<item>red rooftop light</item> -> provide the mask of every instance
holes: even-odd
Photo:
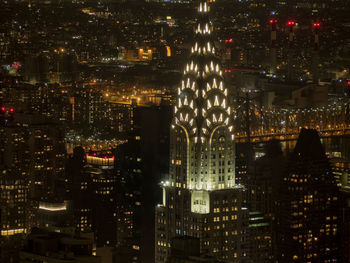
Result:
[[[5,111],[5,107],[1,107],[1,111]]]
[[[312,26],[316,27],[320,27],[321,23],[320,22],[316,22],[312,24],[314,25]]]
[[[277,23],[277,20],[275,19],[270,19],[269,22],[271,24]]]
[[[11,108],[8,110],[12,113],[15,111],[13,110],[15,109]]]
[[[93,156],[96,156],[96,153],[93,153]]]
[[[226,38],[225,43],[232,43],[234,41],[231,39],[227,39]]]
[[[291,20],[289,21],[288,22],[289,27],[290,26],[294,26],[295,25],[295,21]]]

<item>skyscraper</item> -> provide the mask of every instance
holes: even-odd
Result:
[[[228,94],[228,89],[224,87],[224,82],[219,60],[215,55],[216,51],[212,35],[213,26],[208,16],[210,6],[204,1],[200,1],[198,9],[198,16],[194,39],[189,60],[185,67],[182,80],[178,92],[170,134],[170,167],[168,177],[162,182],[163,192],[163,203],[156,208],[155,251],[155,262],[165,262],[169,255],[172,239],[177,236],[190,236],[200,238],[200,253],[210,255],[222,260],[233,262],[243,262],[246,257],[245,246],[245,235],[247,212],[242,206],[244,188],[235,184],[235,146],[232,121],[232,111]]]
[[[302,129],[288,165],[288,169],[283,179],[283,184],[281,188],[280,202],[278,212],[278,229],[277,229],[279,253],[279,262],[339,262],[339,215],[338,211],[339,207],[339,195],[329,162],[321,144],[319,136],[316,130],[309,129]]]
[[[21,240],[24,235],[29,232],[32,226],[36,225],[35,215],[33,209],[39,201],[46,199],[54,193],[56,180],[62,176],[64,165],[64,159],[65,155],[62,131],[57,124],[35,115],[15,113],[15,108],[0,107],[0,170],[1,174],[0,181],[0,187],[1,191],[0,202],[1,217],[0,218],[1,231],[0,242],[1,252],[0,262],[10,262],[18,257],[18,247],[21,243],[15,240]]]

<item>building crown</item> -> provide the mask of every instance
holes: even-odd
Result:
[[[197,23],[194,30],[194,42],[191,48],[191,53],[189,59],[184,68],[182,81],[178,91],[176,103],[174,111],[174,125],[179,125],[185,130],[189,138],[193,138],[195,143],[204,143],[209,140],[212,134],[218,127],[227,126],[231,132],[233,128],[231,121],[232,106],[230,108],[228,97],[228,90],[224,86],[223,74],[219,59],[216,54],[215,45],[213,39],[213,26],[209,16],[210,7],[206,1],[200,1],[198,8],[198,14]]]

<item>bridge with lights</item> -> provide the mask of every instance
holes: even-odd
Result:
[[[288,110],[284,109],[278,110],[258,110],[254,107],[250,107],[249,110],[245,110],[237,111],[236,124],[236,142],[258,142],[267,141],[272,139],[285,140],[293,140],[297,139],[299,133],[302,128],[316,129],[319,133],[321,137],[326,137],[350,135],[350,103],[338,103],[327,107],[319,108],[302,109]]]

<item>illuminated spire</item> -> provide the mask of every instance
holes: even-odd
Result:
[[[191,189],[202,190],[210,190],[230,188],[235,184],[234,179],[234,156],[229,154],[228,151],[233,151],[234,146],[232,122],[230,102],[227,89],[224,86],[224,81],[220,61],[215,52],[215,45],[212,38],[213,25],[208,16],[210,8],[206,1],[200,1],[198,9],[198,13],[197,24],[194,28],[194,41],[191,49],[191,54],[187,62],[184,67],[184,72],[178,94],[173,124],[174,124],[177,136],[186,136],[186,139],[179,139],[178,141],[187,142],[186,150],[186,156],[187,160],[181,163],[187,163],[186,170],[187,176],[185,184]],[[229,157],[225,162],[225,166],[221,168],[228,173],[218,175],[220,172],[215,172],[217,168],[210,166],[218,160],[209,161],[216,154]],[[201,158],[206,158],[205,163]],[[222,143],[220,147],[215,145]]]

